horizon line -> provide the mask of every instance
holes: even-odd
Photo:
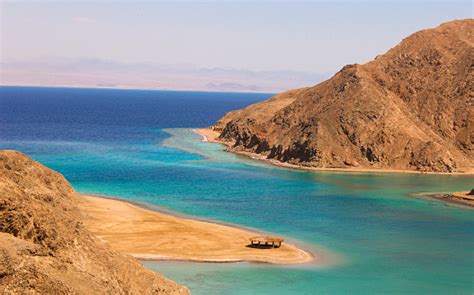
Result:
[[[67,89],[87,89],[106,90],[143,91],[153,91],[184,92],[188,92],[211,93],[218,93],[241,94],[263,94],[276,95],[282,92],[275,93],[271,92],[259,91],[216,91],[208,90],[210,91],[202,90],[178,89],[161,89],[139,88],[131,88],[109,87],[100,87],[78,86],[63,86],[41,85],[10,85],[0,84],[0,88],[3,87],[15,87],[20,88],[18,87],[29,88],[44,88]]]

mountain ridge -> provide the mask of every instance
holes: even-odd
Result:
[[[449,21],[436,28],[423,30],[412,34],[386,53],[363,65],[355,64],[345,66],[331,78],[314,86],[288,91],[241,110],[229,112],[216,123],[216,130],[222,130],[219,139],[231,143],[230,151],[254,153],[269,159],[305,167],[330,168],[361,168],[411,170],[425,172],[473,172],[474,147],[473,66],[474,54],[473,38],[474,19]]]

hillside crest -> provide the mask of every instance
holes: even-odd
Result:
[[[287,91],[268,100],[250,106],[244,109],[227,113],[215,126],[221,131],[220,139],[232,143],[230,150],[255,153],[269,159],[305,167],[389,169],[429,172],[474,172],[474,107],[473,64],[474,56],[473,37],[474,19],[450,21],[436,28],[419,31],[406,38],[399,44],[386,53],[363,65],[354,64],[345,66],[331,78],[315,86]]]

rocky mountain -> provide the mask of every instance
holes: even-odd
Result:
[[[331,78],[315,86],[282,93],[266,101],[252,105],[244,109],[227,113],[216,125],[216,130],[221,130],[220,139],[232,143],[231,150],[255,153],[267,158],[301,166],[329,168],[363,168],[413,170],[435,172],[472,172],[474,168],[474,56],[473,37],[474,19],[450,21],[436,28],[420,31],[408,37],[386,53],[363,65],[355,64],[345,66]]]
[[[130,256],[123,255],[111,249],[108,245],[94,237],[82,224],[80,213],[75,205],[75,199],[80,198],[63,176],[47,168],[18,152],[12,151],[0,151],[0,294],[164,294],[189,294],[189,290],[156,273],[146,269]]]

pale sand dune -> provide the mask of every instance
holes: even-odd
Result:
[[[85,226],[94,234],[101,239],[106,241],[115,249],[121,252],[130,254],[138,259],[163,260],[176,260],[218,262],[233,262],[244,261],[283,264],[303,263],[312,261],[316,258],[309,253],[285,242],[280,248],[264,249],[248,248],[249,238],[259,234],[238,228],[214,223],[195,220],[147,210],[126,202],[112,199],[88,196],[79,197],[78,205],[83,215]]]

